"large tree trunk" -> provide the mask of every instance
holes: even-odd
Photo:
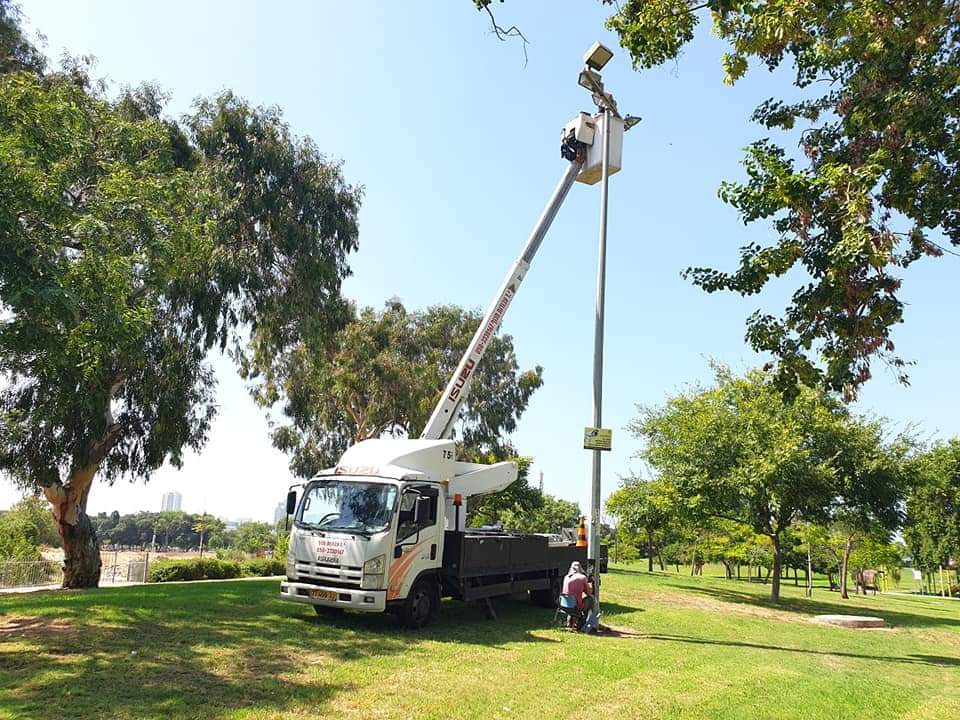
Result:
[[[849,598],[847,589],[848,575],[848,564],[853,545],[853,534],[848,536],[842,559],[840,572],[841,596],[844,600]]]
[[[647,548],[648,550],[648,572],[653,572],[654,566],[653,567],[654,559],[654,546],[652,540],[652,538],[648,536]]]
[[[84,588],[97,587],[100,577],[101,566],[99,542],[91,522],[85,511],[92,481],[98,466],[94,464],[73,472],[65,484],[55,484],[44,487],[44,492],[52,507],[64,548],[63,579],[62,588]]]
[[[770,536],[774,548],[773,557],[773,565],[772,570],[769,576],[772,580],[771,585],[771,601],[777,604],[780,600],[780,588],[782,560],[782,553],[779,536],[775,534]]]

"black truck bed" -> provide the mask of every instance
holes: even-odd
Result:
[[[445,532],[443,560],[443,577],[445,593],[463,600],[471,600],[532,590],[559,590],[560,580],[574,560],[586,564],[586,549],[573,544],[551,545],[545,535],[484,532],[451,532]],[[601,556],[601,570],[605,569],[605,547]]]

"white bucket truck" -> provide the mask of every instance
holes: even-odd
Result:
[[[434,616],[442,596],[474,601],[528,590],[535,603],[552,607],[559,592],[563,574],[573,559],[586,563],[586,549],[548,536],[465,529],[466,498],[502,490],[517,478],[517,466],[509,461],[490,465],[457,462],[451,436],[474,372],[511,303],[548,229],[574,181],[596,182],[597,153],[588,151],[603,117],[580,114],[562,129],[561,155],[569,164],[520,255],[514,263],[419,439],[369,439],[348,448],[336,467],[320,473],[304,485],[298,501],[294,490],[287,497],[287,513],[294,516],[285,580],[280,589],[282,599],[314,605],[318,613],[337,608],[372,612],[395,611],[409,627],[422,627]],[[622,148],[623,122],[611,124],[611,147]],[[620,166],[618,150],[610,165]]]

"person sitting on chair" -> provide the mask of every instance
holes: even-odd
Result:
[[[571,597],[575,600],[577,609],[581,619],[586,617],[593,604],[593,590],[592,585],[588,580],[582,566],[578,561],[573,561],[563,583],[562,594]]]

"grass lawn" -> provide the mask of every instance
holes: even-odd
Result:
[[[928,718],[942,720],[960,716],[960,602],[930,597],[874,596],[843,600],[821,588],[809,602],[788,582],[783,605],[774,609],[766,601],[767,586],[714,578],[643,572],[638,568],[619,568],[605,578],[605,621],[622,632],[619,637],[587,637],[551,628],[552,613],[518,601],[498,602],[499,622],[486,621],[479,608],[446,601],[436,624],[420,633],[400,629],[389,615],[317,618],[310,607],[279,602],[276,580],[232,581],[0,596],[0,718],[60,719],[77,718],[525,718],[545,719],[587,714],[602,718]],[[849,630],[812,624],[811,615],[835,612],[883,615],[892,630]]]

